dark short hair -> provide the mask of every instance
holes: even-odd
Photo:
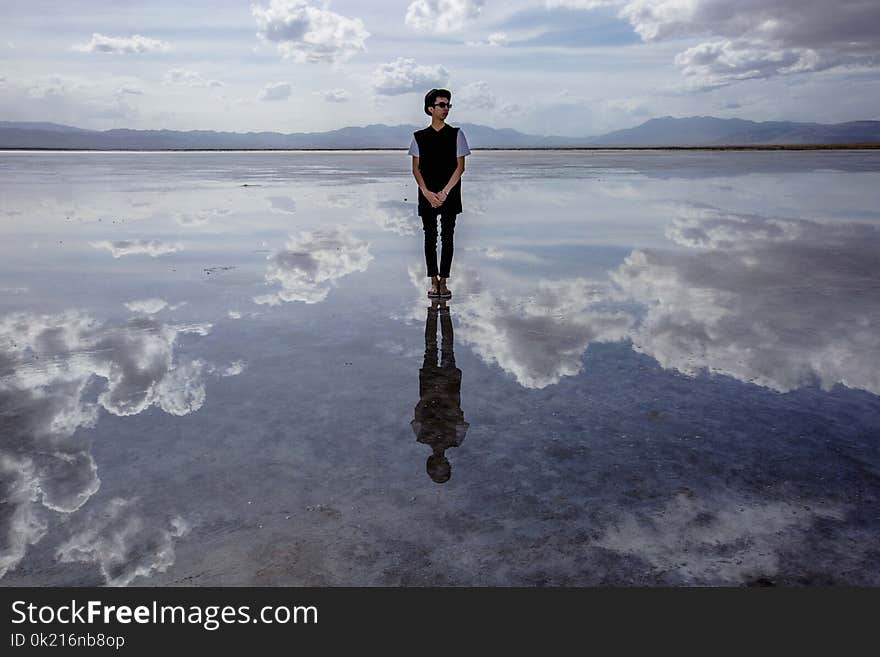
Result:
[[[431,115],[428,108],[434,105],[437,98],[440,97],[444,97],[451,101],[452,93],[446,89],[433,89],[427,93],[425,97],[424,108],[425,114]]]

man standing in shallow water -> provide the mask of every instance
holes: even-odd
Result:
[[[428,292],[428,298],[451,299],[451,293],[445,282],[449,278],[453,252],[453,241],[456,216],[462,212],[460,179],[465,169],[465,157],[471,152],[463,130],[448,125],[444,122],[451,108],[451,91],[444,89],[433,89],[424,96],[424,112],[432,117],[431,126],[415,132],[408,152],[413,158],[412,170],[419,187],[418,204],[418,214],[422,219],[425,241],[425,254],[428,277],[432,279],[432,285]],[[439,268],[437,262],[437,215],[441,216],[441,258]]]

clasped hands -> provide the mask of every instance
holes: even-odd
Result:
[[[432,207],[436,208],[441,206],[445,201],[449,195],[443,190],[436,193],[428,190],[423,193],[430,203]]]

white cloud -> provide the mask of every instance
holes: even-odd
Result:
[[[713,208],[700,206],[679,209],[678,216],[666,230],[666,236],[675,243],[694,249],[727,250],[759,245],[766,245],[776,242],[792,242],[806,237],[805,233],[816,224],[794,220],[767,218],[722,212]]]
[[[206,396],[202,375],[204,363],[198,360],[193,360],[180,363],[169,370],[163,378],[157,384],[155,388],[155,403],[164,411],[170,415],[183,416],[191,413],[201,408],[204,403]],[[136,406],[134,412],[140,412],[140,408]]]
[[[320,92],[315,92],[322,95],[324,99],[328,102],[340,103],[349,101],[351,97],[350,93],[344,89],[339,88],[335,88]]]
[[[221,377],[231,377],[240,375],[244,371],[245,367],[245,363],[240,360],[233,362],[226,368],[221,372]]]
[[[2,540],[0,540],[0,579],[10,570],[14,569],[23,558],[29,545],[35,544],[45,535],[48,525],[39,512],[38,502],[41,492],[32,459],[19,457],[3,451],[0,455],[0,497],[4,505],[3,521],[0,525]]]
[[[550,9],[562,7],[563,8],[591,10],[608,6],[622,5],[624,0],[545,0],[545,6]]]
[[[176,222],[182,226],[187,226],[192,227],[205,225],[213,221],[230,214],[230,210],[226,208],[210,208],[206,209],[202,209],[192,212],[177,212],[173,213]]]
[[[477,81],[466,85],[460,89],[454,92],[457,102],[468,108],[494,110],[498,104],[497,98],[490,88],[488,82],[484,81]]]
[[[503,260],[509,262],[517,262],[533,264],[541,264],[545,262],[543,259],[528,252],[509,248],[502,249],[492,245],[483,247],[469,247],[464,250],[475,253],[491,260]]]
[[[80,508],[99,490],[101,482],[97,475],[97,466],[91,454],[84,450],[75,451],[68,446],[63,446],[48,459],[45,454],[33,454],[34,460],[40,464],[38,474],[40,479],[41,501],[46,508],[60,513],[72,513]]]
[[[191,323],[193,324],[179,325],[174,325],[173,328],[179,332],[196,334],[203,336],[207,335],[211,332],[213,325],[209,323]],[[177,304],[178,306],[184,304]]]
[[[122,86],[118,89],[117,94],[122,95],[126,94],[133,95],[143,95],[144,93],[142,89],[134,85],[127,84]]]
[[[113,586],[126,586],[139,576],[149,577],[155,572],[163,572],[175,562],[174,539],[186,534],[190,526],[181,517],[175,517],[165,523],[159,523],[147,517],[138,509],[136,500],[114,498],[99,512],[93,511],[80,523],[85,526],[57,549],[57,556],[62,563],[76,562],[97,564],[106,584]]]
[[[454,91],[453,104],[470,109],[479,109],[496,112],[506,116],[521,115],[530,111],[540,111],[538,105],[534,105],[531,109],[516,103],[503,102],[491,89],[489,83],[481,80],[466,85]],[[549,96],[541,100],[540,103],[552,104],[556,102],[560,95]]]
[[[496,32],[489,34],[487,39],[488,45],[493,46],[502,46],[507,44],[509,40],[508,36],[504,33]]]
[[[416,0],[407,7],[405,19],[405,24],[419,31],[438,33],[446,33],[458,31],[464,27],[467,22],[478,17],[485,5],[485,0]]]
[[[133,35],[129,37],[116,37],[106,36],[99,33],[93,33],[91,41],[85,44],[74,46],[73,50],[84,52],[120,54],[135,54],[154,52],[167,52],[170,48],[168,44],[159,40],[144,37],[140,35]]]
[[[199,87],[200,88],[208,87],[213,88],[226,86],[221,82],[213,79],[209,80],[204,78],[200,73],[194,71],[176,68],[169,70],[163,78],[163,83],[167,85],[174,86]]]
[[[476,272],[466,267],[459,267],[455,276],[456,313],[460,324],[455,337],[469,345],[481,359],[504,370],[525,388],[540,389],[556,384],[564,377],[577,375],[582,370],[584,353],[592,342],[612,342],[624,339],[633,319],[624,313],[601,310],[593,305],[608,298],[607,284],[579,278],[552,281],[546,280],[517,285],[517,293],[484,284]],[[424,268],[409,268],[410,281],[419,292],[420,303],[413,313],[414,319],[423,314]]]
[[[314,7],[306,0],[271,0],[269,7],[252,4],[251,9],[258,28],[258,36],[266,42],[275,43],[283,57],[292,59],[298,63],[336,63],[347,60],[355,55],[366,51],[365,41],[369,35],[361,19],[342,16],[327,9],[327,4],[322,8]]]
[[[620,7],[619,16],[628,20],[645,43],[688,38],[708,38],[678,54],[674,62],[692,82],[693,89],[711,89],[741,80],[819,71],[841,66],[876,66],[880,61],[880,38],[876,26],[880,24],[880,3],[846,0],[830,6],[827,2],[794,0],[652,0],[603,1],[582,0],[547,0],[547,6],[592,9],[612,5]]]
[[[273,196],[266,199],[270,206],[272,212],[283,214],[294,214],[296,211],[296,201],[290,197],[284,196]]]
[[[269,83],[262,89],[258,96],[258,100],[269,101],[279,101],[288,99],[290,97],[292,90],[291,84],[286,82]]]
[[[318,204],[324,207],[333,208],[351,208],[360,205],[360,195],[355,198],[353,194],[339,193],[330,193],[319,196],[321,197],[315,199]]]
[[[880,394],[880,336],[868,328],[879,308],[871,282],[862,272],[874,270],[880,235],[876,226],[841,222],[826,224],[796,219],[775,219],[726,213],[710,208],[693,208],[674,221],[666,234],[684,250],[634,250],[612,274],[624,297],[642,304],[646,310],[638,326],[629,333],[635,350],[651,355],[663,367],[691,375],[708,371],[785,392],[816,383],[826,391],[839,384]]]
[[[365,271],[373,257],[369,252],[370,245],[353,237],[340,227],[312,232],[303,232],[288,242],[285,249],[268,257],[270,263],[265,277],[267,284],[279,284],[281,289],[269,294],[256,297],[254,301],[259,304],[275,305],[288,301],[302,301],[306,303],[318,303],[326,298],[335,280],[358,271]]]
[[[125,102],[120,96],[116,98],[108,99],[98,98],[86,100],[84,106],[90,117],[94,119],[107,119],[115,121],[124,120],[131,120],[139,115],[137,110]]]
[[[369,214],[375,221],[378,226],[384,230],[403,236],[409,236],[416,235],[421,229],[420,221],[417,215],[417,206],[413,203],[390,200],[377,201]]]
[[[205,400],[201,361],[181,361],[174,356],[177,335],[188,332],[204,334],[208,329],[203,326],[172,326],[148,317],[138,317],[120,326],[103,324],[83,313],[71,311],[56,315],[14,313],[0,317],[0,362],[4,363],[6,373],[0,380],[0,400],[8,416],[4,426],[4,445],[0,445],[0,495],[7,505],[0,517],[0,577],[21,562],[27,546],[37,542],[46,530],[45,510],[68,514],[80,509],[101,488],[96,465],[80,430],[95,426],[101,409],[118,416],[132,415],[155,405],[169,413],[180,415],[197,410]],[[5,449],[14,444],[15,454]]]
[[[678,217],[667,229],[667,237],[680,248],[634,250],[611,275],[610,283],[576,279],[516,283],[513,292],[504,290],[504,280],[484,286],[472,270],[462,265],[455,277],[456,308],[461,325],[458,335],[485,361],[499,366],[525,387],[542,388],[581,371],[583,353],[591,342],[630,339],[634,350],[651,356],[663,367],[691,376],[713,373],[785,393],[809,385],[829,390],[838,385],[880,394],[880,334],[870,328],[880,307],[868,273],[876,268],[880,230],[869,224],[778,219],[728,213],[705,207],[680,208]],[[504,260],[517,255],[503,249],[485,247],[485,257]],[[423,296],[424,269],[410,269],[412,284]]]
[[[25,77],[9,80],[9,84],[0,95],[0,109],[14,107],[15,115],[10,117],[16,120],[29,120],[34,116],[39,116],[43,120],[83,127],[116,127],[123,122],[128,123],[140,117],[139,109],[128,103],[137,96],[121,90],[133,91],[133,78],[129,76],[77,76],[50,74],[45,76]]]
[[[90,90],[90,86],[79,80],[52,74],[32,81],[27,83],[27,95],[32,98],[39,98],[60,97],[74,93],[78,93]]]
[[[176,252],[182,250],[182,246],[178,244],[169,244],[156,239],[151,240],[138,239],[134,240],[124,240],[91,242],[90,245],[95,248],[109,250],[115,259],[127,255],[145,254],[154,257]]]
[[[373,72],[373,86],[376,93],[383,95],[398,95],[418,91],[424,93],[431,88],[444,87],[449,79],[449,71],[441,65],[430,66],[422,65],[417,65],[415,59],[409,58],[399,58],[394,61],[382,64]]]
[[[155,404],[170,412],[168,408],[181,409],[185,404],[191,411],[197,409],[204,397],[199,361],[176,363],[172,357],[177,335],[184,333],[206,334],[211,328],[202,325],[180,326],[165,324],[149,317],[137,317],[122,327],[104,327],[90,318],[75,312],[57,316],[10,315],[0,326],[0,331],[17,347],[11,356],[18,362],[27,349],[36,349],[45,358],[54,359],[55,364],[50,369],[37,369],[22,365],[8,378],[6,385],[39,391],[44,398],[54,388],[61,389],[51,413],[47,413],[35,433],[70,434],[79,426],[91,426],[96,419],[98,406],[118,416],[134,415]],[[83,402],[82,389],[92,376],[104,377],[107,386],[98,396],[96,405]],[[44,335],[54,336],[53,341],[43,347]]]
[[[464,250],[472,252],[480,253],[486,257],[492,259],[502,259],[504,256],[504,252],[496,247],[492,246],[485,247],[468,247]]]
[[[148,298],[150,299],[137,300],[130,302],[124,304],[126,308],[135,313],[154,314],[159,312],[168,306],[167,302],[159,298]]]
[[[815,50],[799,48],[785,49],[773,49],[760,42],[727,40],[702,43],[678,54],[674,61],[685,76],[692,78],[696,89],[711,89],[727,85],[739,80],[771,77],[776,75],[823,70],[836,64],[823,59]]]
[[[786,47],[835,47],[844,46],[855,51],[874,50],[878,44],[876,26],[880,20],[880,5],[858,0],[842,0],[836,3],[831,13],[826,2],[795,0],[741,0],[735,3],[725,0],[631,0],[622,7],[621,15],[629,20],[638,34],[646,41],[708,35],[736,38],[752,38]]]
[[[136,317],[121,327],[105,326],[83,314],[73,311],[59,315],[39,315],[15,313],[0,320],[0,334],[5,345],[16,345],[4,355],[12,364],[19,364],[1,385],[4,390],[32,391],[47,407],[33,421],[29,433],[40,435],[70,435],[80,426],[91,426],[96,419],[99,406],[116,415],[134,415],[155,404],[163,407],[166,399],[185,396],[185,390],[201,388],[198,367],[190,363],[175,363],[173,352],[177,336],[183,333],[207,334],[211,325],[169,325],[147,316]],[[93,376],[106,379],[106,388],[98,394],[97,405],[84,401],[85,386]],[[50,367],[32,367],[30,353],[36,354],[41,362],[53,363]],[[177,385],[179,392],[170,392]],[[184,382],[182,374],[189,376]]]
[[[649,99],[642,97],[631,97],[627,98],[618,98],[604,99],[601,104],[602,106],[609,114],[619,116],[622,114],[631,116],[642,117],[646,117],[651,115]]]

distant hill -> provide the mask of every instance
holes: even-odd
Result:
[[[713,117],[676,118],[669,116],[650,120],[638,126],[593,137],[575,138],[571,137],[530,135],[511,129],[498,129],[470,123],[453,124],[465,129],[472,148],[531,148],[625,146],[700,146],[802,144],[880,143],[880,121],[860,121],[836,124],[781,122],[757,122],[739,119],[721,119]],[[116,129],[103,131],[88,130],[51,123],[19,122],[0,122],[0,148],[92,149],[105,150],[222,149],[377,148],[407,148],[413,132],[425,126],[374,124],[362,127],[348,127],[326,132],[305,133],[188,131]]]
[[[802,123],[781,121],[773,122],[757,122],[739,119],[721,119],[713,117],[699,117],[677,118],[669,116],[650,120],[634,128],[611,132],[591,139],[591,145],[614,146],[722,146],[731,145],[826,144],[880,142],[880,121],[859,121],[836,124]]]
[[[56,124],[0,122],[0,148],[119,149],[149,150],[160,149],[271,149],[328,148],[408,148],[413,132],[425,126],[374,124],[362,127],[348,127],[326,132],[304,133],[251,132],[245,133],[206,131],[137,130],[123,129],[92,131]],[[462,127],[467,133],[471,146],[488,148],[562,146],[586,146],[589,140],[584,138],[527,135],[511,129],[496,129],[480,125],[463,123],[454,125]]]
[[[94,133],[97,131],[82,129],[64,125],[46,122],[14,122],[0,121],[0,129],[11,129],[34,130],[53,132],[67,132]]]

